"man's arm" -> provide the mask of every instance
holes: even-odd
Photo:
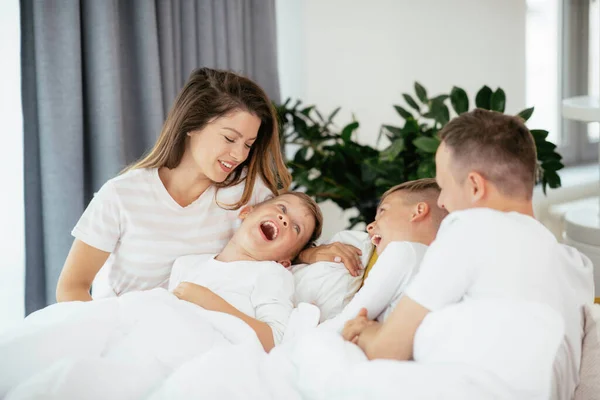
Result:
[[[407,360],[412,359],[413,353],[413,345],[415,333],[425,317],[429,312],[429,310],[406,296],[403,296],[388,319],[382,325],[374,324],[367,327],[358,337],[358,344],[365,353],[369,359],[384,359]]]

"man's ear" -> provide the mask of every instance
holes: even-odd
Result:
[[[467,177],[466,185],[468,185],[468,189],[471,200],[472,203],[476,203],[483,199],[486,194],[488,181],[478,172],[470,172]]]
[[[286,269],[290,268],[292,264],[290,260],[288,259],[280,261],[277,262],[279,263],[285,267]]]
[[[414,206],[412,215],[411,216],[411,222],[414,222],[422,220],[430,213],[430,207],[428,203],[424,202],[419,202]]]
[[[252,206],[248,205],[244,206],[240,209],[238,216],[241,220],[243,220],[252,212],[253,208]]]

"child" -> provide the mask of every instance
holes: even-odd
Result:
[[[191,265],[184,259],[177,263],[171,276],[169,287],[174,288],[173,293],[180,299],[188,301],[209,310],[228,313],[241,319],[253,328],[266,351],[270,350],[283,336],[287,319],[292,309],[293,279],[290,272],[281,269],[277,264],[281,264],[286,268],[291,267],[291,261],[301,250],[314,242],[320,235],[322,224],[322,216],[319,208],[311,198],[301,192],[288,192],[253,208],[249,206],[243,207],[239,216],[245,221],[219,255],[205,255],[199,256],[204,262],[199,265]],[[237,307],[230,305],[225,299],[230,299]],[[249,296],[242,301],[240,294]],[[210,291],[206,286],[214,288],[214,292]],[[261,261],[260,267],[255,263]]]
[[[321,234],[322,215],[316,203],[304,193],[288,192],[257,205],[243,207],[240,212],[242,224],[219,255],[205,257],[191,269],[174,268],[173,293],[160,288],[142,292],[133,292],[120,297],[87,302],[72,302],[52,305],[31,315],[18,329],[0,338],[0,397],[4,396],[9,389],[26,381],[16,390],[20,394],[46,390],[40,380],[51,386],[55,382],[60,382],[59,392],[68,397],[78,397],[78,389],[91,391],[90,382],[100,391],[107,389],[106,398],[141,394],[188,360],[222,344],[234,343],[249,330],[240,325],[239,319],[252,328],[265,350],[269,351],[281,338],[292,309],[293,277],[285,268],[299,252]],[[106,389],[101,383],[113,375],[116,380]],[[135,384],[119,379],[132,374],[136,376]],[[238,318],[223,317],[223,312]],[[70,362],[65,370],[65,360]]]
[[[323,328],[335,330],[341,332],[346,322],[356,317],[359,312],[366,314],[372,319],[384,320],[394,307],[405,287],[418,271],[419,265],[428,247],[435,238],[440,225],[447,212],[436,205],[440,190],[434,179],[420,179],[395,186],[384,193],[380,201],[375,220],[366,227],[379,258],[369,274],[363,286],[350,302],[338,316],[322,324]]]

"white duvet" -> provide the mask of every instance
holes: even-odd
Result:
[[[214,350],[185,364],[171,375],[149,398],[155,400],[200,398],[213,399],[396,399],[550,399],[551,395],[553,366],[564,331],[563,323],[557,313],[545,306],[526,304],[506,304],[502,302],[482,302],[475,304],[461,304],[429,315],[417,333],[414,351],[417,361],[405,362],[386,360],[368,361],[363,353],[354,345],[343,340],[338,334],[324,330],[314,330],[276,347],[268,355],[254,347],[242,345]]]
[[[321,329],[302,330],[266,355],[253,331],[241,321],[228,315],[206,311],[192,305],[182,307],[179,301],[166,291],[155,290],[152,296],[123,296],[119,302],[96,302],[92,318],[75,303],[55,307],[53,313],[44,313],[41,319],[32,318],[17,338],[3,338],[13,343],[10,349],[0,343],[1,382],[4,391],[11,382],[19,382],[6,398],[13,399],[47,398],[58,399],[364,399],[372,398],[447,399],[546,399],[550,397],[554,361],[564,333],[563,323],[556,313],[544,306],[495,302],[461,304],[430,314],[417,332],[414,351],[416,362],[368,361],[358,347],[344,340],[336,333]],[[77,338],[81,333],[94,338],[93,345],[79,346]],[[37,343],[32,339],[41,332],[54,344]]]
[[[208,311],[190,303],[180,300],[163,288],[146,292],[131,293],[121,297],[85,303],[77,302],[57,304],[29,317],[18,329],[0,338],[0,398],[10,392],[6,398],[107,399],[125,399],[142,398],[151,393],[167,377],[185,363],[210,351],[223,347],[243,345],[247,348],[262,351],[262,347],[253,330],[241,320],[227,314]]]

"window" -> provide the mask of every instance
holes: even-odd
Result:
[[[575,96],[600,94],[600,68],[599,64],[600,42],[600,0],[527,0],[526,43],[526,104],[535,106],[535,111],[530,121],[529,126],[549,130],[549,139],[556,144],[566,164],[580,164],[598,159],[598,148],[596,144],[600,137],[600,124],[596,123],[589,124],[563,119],[561,115],[561,105],[562,99]]]
[[[558,145],[562,144],[559,127],[561,118],[558,105],[560,97],[558,74],[558,47],[559,41],[558,4],[560,0],[527,0],[526,39],[526,103],[528,107],[535,106],[535,111],[528,124],[529,126],[547,130],[549,134],[548,139]]]
[[[596,97],[600,97],[600,0],[591,0],[589,7],[589,27],[588,52],[589,56],[588,65],[588,94]],[[588,141],[596,143],[600,141],[600,122],[588,123],[587,131]]]
[[[0,94],[0,117],[3,135],[2,140],[3,151],[0,160],[0,170],[4,171],[0,201],[0,334],[23,318],[24,314],[24,234],[23,201],[23,150],[22,119],[20,87],[20,20],[18,0],[0,1],[0,48],[2,52],[2,61],[0,65],[0,75],[3,79]]]

